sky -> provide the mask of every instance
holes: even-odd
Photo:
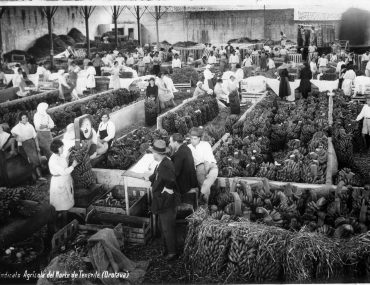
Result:
[[[370,0],[233,0],[231,5],[236,5],[245,7],[247,9],[260,9],[264,7],[267,9],[290,8],[294,8],[302,10],[315,11],[325,11],[336,13],[341,13],[352,7],[364,9],[370,11]],[[161,0],[157,1],[137,0],[90,0],[86,1],[56,0],[28,0],[24,1],[0,0],[2,5],[19,6],[44,4],[51,5],[71,5],[71,2],[75,2],[78,6],[83,4],[107,6],[107,2],[110,5],[132,5],[133,3],[141,5],[147,4],[148,5],[171,5],[182,6],[187,5],[192,6],[225,5],[225,0]]]

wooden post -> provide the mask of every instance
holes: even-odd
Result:
[[[88,7],[86,6],[84,7],[84,11],[85,17],[84,15],[85,20],[86,36],[87,50],[87,54],[89,58],[90,56],[90,47],[89,30],[89,18]]]
[[[159,14],[160,13],[159,8],[158,6],[155,6],[155,13],[156,29],[156,34],[157,46],[157,50],[158,52],[160,48],[159,43],[159,28],[158,24],[159,18],[160,17]]]
[[[138,6],[136,6],[136,15],[137,21],[138,37],[138,42],[141,47],[141,34],[140,19],[140,7]]]
[[[4,13],[7,8],[8,7],[2,7],[0,11],[0,58],[1,62],[0,63],[2,64],[4,50],[3,47],[2,28],[2,17]]]
[[[117,22],[118,14],[117,10],[117,6],[114,6],[113,9],[113,17],[114,21],[115,33],[115,40],[116,48],[118,48],[118,35]]]
[[[53,58],[54,54],[54,49],[53,40],[52,29],[52,25],[51,20],[52,22],[52,17],[48,16],[47,18],[48,24],[49,37],[50,45],[50,54],[51,70],[54,66]]]

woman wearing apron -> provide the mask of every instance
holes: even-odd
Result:
[[[77,100],[79,99],[77,89],[76,91],[77,83],[78,73],[79,73],[81,69],[78,67],[74,61],[72,61],[68,71],[69,73],[69,84],[72,90],[71,94],[73,100]]]
[[[370,96],[367,96],[366,104],[363,107],[359,115],[357,116],[356,121],[359,121],[363,119],[362,135],[363,141],[365,148],[366,151],[368,148],[366,140],[366,136],[370,134]]]
[[[52,141],[50,148],[53,153],[50,158],[48,164],[50,172],[52,176],[50,183],[50,203],[60,215],[62,219],[62,227],[67,223],[67,213],[74,205],[73,181],[71,175],[72,172],[78,163],[75,161],[73,161],[72,165],[68,167],[68,161],[69,151],[66,158],[63,154],[64,150],[63,149],[64,146],[61,140],[56,139]]]
[[[166,106],[166,102],[171,102],[173,106],[175,106],[174,97],[173,93],[167,85],[164,79],[164,74],[160,73],[159,72],[156,85],[158,86],[158,96],[160,103],[161,108],[162,112],[164,110]]]
[[[110,147],[112,143],[115,136],[115,126],[113,122],[110,119],[108,114],[103,114],[101,120],[102,118],[102,122],[99,124],[98,131],[98,142],[104,146],[100,149],[98,145],[98,150],[101,149],[98,154],[102,154],[106,152]]]
[[[109,84],[109,88],[113,88],[115,90],[120,89],[120,76],[119,78],[120,71],[119,62],[117,61],[114,62],[114,66],[111,70],[111,76]]]
[[[343,80],[342,89],[345,95],[350,96],[351,96],[352,90],[352,85],[356,77],[356,73],[354,72],[353,67],[354,66],[350,65],[348,67],[347,65],[347,70],[344,75],[343,78]]]
[[[95,91],[96,84],[95,79],[96,71],[91,62],[89,62],[87,66],[87,71],[86,69],[87,74],[87,78],[86,87],[92,94],[95,93],[94,89]]]
[[[46,179],[42,177],[41,168],[40,169],[41,164],[40,159],[40,151],[39,144],[37,138],[37,134],[33,126],[28,122],[28,118],[27,113],[21,112],[19,116],[19,123],[10,131],[15,138],[18,143],[19,153],[21,154],[29,161],[36,173],[36,177],[41,181],[45,181]]]
[[[37,132],[37,137],[39,144],[40,149],[42,154],[46,156],[49,159],[52,154],[50,150],[50,145],[52,141],[51,129],[55,126],[53,121],[51,117],[47,114],[48,104],[43,102],[38,105],[37,110],[37,111],[34,116],[34,125]]]
[[[148,99],[154,100],[157,108],[157,114],[160,114],[161,111],[160,104],[158,97],[158,87],[159,86],[155,85],[155,78],[151,77],[149,81],[149,85],[147,87],[146,91],[146,95]]]

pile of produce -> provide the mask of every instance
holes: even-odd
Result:
[[[359,159],[355,158],[355,154],[360,153],[365,147],[363,143],[361,132],[361,122],[357,122],[355,119],[362,110],[363,104],[356,102],[352,102],[348,96],[345,96],[341,90],[334,90],[335,95],[333,98],[333,144],[337,157],[340,170],[336,178],[336,183],[343,180],[346,184],[356,186],[362,186],[366,177],[368,177],[367,168],[368,170],[366,155],[361,155],[363,159]]]
[[[126,210],[126,203],[125,196],[120,193],[120,195],[116,195],[115,193],[110,192],[103,198],[95,202],[94,205],[115,208],[121,208],[124,213]],[[129,200],[129,207],[130,207],[135,204],[136,201],[138,201],[138,197],[136,196],[130,196],[130,194],[128,198]]]
[[[209,210],[200,209],[189,218],[189,228],[184,251],[185,258],[194,274],[216,276],[222,276],[224,282],[229,281],[259,282],[276,281],[304,282],[315,280],[329,280],[342,272],[350,272],[342,269],[351,269],[355,277],[365,273],[364,267],[369,266],[370,250],[369,236],[370,215],[360,210],[358,202],[366,190],[362,188],[340,188],[323,187],[319,189],[299,189],[289,184],[282,186],[271,185],[265,180],[249,184],[244,180],[238,180],[234,188],[242,202],[242,216],[236,217],[235,212],[236,204],[229,188],[213,188],[211,192]],[[350,196],[355,197],[352,203]]]
[[[58,90],[45,92],[44,91],[43,95],[24,97],[21,101],[15,101],[5,102],[4,107],[0,107],[0,121],[3,123],[7,122],[11,128],[18,123],[18,117],[20,112],[24,111],[28,112],[29,118],[33,118],[33,117],[36,112],[37,107],[39,103],[44,102],[48,103],[50,107],[55,104],[59,103],[59,94]]]
[[[195,46],[199,43],[195,42],[189,41],[184,41],[182,42],[178,42],[173,45],[175,47],[186,47],[184,48],[188,47]]]
[[[208,95],[204,95],[183,105],[182,108],[172,112],[171,111],[165,114],[162,119],[162,126],[164,130],[171,134],[178,132],[184,135],[188,133],[190,129],[194,126],[196,127],[201,126],[214,119],[218,115],[219,111],[218,104],[216,98],[212,97]]]
[[[300,100],[294,104],[278,103],[275,95],[269,94],[264,100],[260,101],[248,115],[243,123],[237,122],[232,127],[232,136],[227,140],[221,143],[215,154],[219,169],[219,175],[225,177],[248,177],[257,176],[279,181],[302,182],[320,184],[325,183],[328,154],[328,139],[326,133],[328,129],[328,122],[327,115],[328,101],[325,93],[315,93],[306,100]]]
[[[158,107],[156,101],[152,99],[147,98],[145,101],[144,105],[145,111],[145,122],[147,126],[152,126],[156,124],[157,122],[158,111]]]
[[[56,127],[53,131],[57,134],[61,133],[68,124],[73,122],[75,118],[76,118],[84,114],[90,114],[93,118],[93,126],[96,130],[101,120],[102,113],[111,113],[116,111],[120,109],[126,105],[128,105],[138,100],[140,96],[140,92],[131,90],[129,91],[125,89],[116,90],[105,92],[98,96],[93,97],[88,101],[80,102],[76,101],[75,104],[60,108],[52,112],[49,112],[51,116],[55,123]]]
[[[260,41],[256,39],[253,40],[247,37],[241,37],[243,38],[232,39],[227,42],[228,44],[231,43],[229,44],[238,43],[257,43]]]
[[[135,130],[119,140],[114,142],[114,143],[107,153],[107,159],[98,164],[96,167],[100,168],[111,169],[117,169],[126,170],[130,168],[147,150],[154,140],[159,139],[163,139],[168,143],[169,139],[168,134],[165,130],[157,130],[153,131],[147,128],[143,127]]]
[[[33,215],[37,211],[37,207],[32,207],[32,205],[26,205],[23,201],[27,200],[36,202],[35,205],[44,201],[44,197],[42,197],[35,191],[34,186],[29,186],[25,187],[10,188],[0,187],[0,223],[5,224],[9,218],[18,216],[23,217],[29,217]]]
[[[28,49],[27,53],[31,54],[32,55],[36,58],[40,58],[48,56],[50,53],[50,41],[49,34],[45,34],[45,35],[37,39],[32,47]],[[55,34],[53,34],[54,53],[57,54],[62,52],[65,51],[68,46],[68,44],[63,41],[60,37]]]
[[[75,28],[73,28],[68,32],[67,36],[71,37],[76,43],[81,43],[86,41],[86,37],[82,34],[82,32]]]
[[[198,81],[198,73],[195,68],[191,67],[184,67],[180,69],[174,69],[173,73],[171,76],[172,79],[175,84],[180,83],[187,83],[191,82],[191,86],[195,86]]]
[[[78,149],[74,146],[70,149],[69,162],[70,166],[75,159],[79,163],[74,169],[71,175],[73,179],[75,188],[84,189],[88,188],[92,184],[96,183],[96,178],[95,174],[92,170],[92,168],[89,153],[88,155],[89,145],[87,144]]]

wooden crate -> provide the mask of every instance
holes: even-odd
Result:
[[[150,225],[146,223],[143,223],[141,227],[139,226],[126,226],[122,225],[123,233],[125,239],[128,243],[145,244],[150,240],[151,236],[151,232]]]
[[[174,83],[174,87],[177,89],[187,89],[187,92],[190,93],[191,91],[191,81],[188,83]]]
[[[52,256],[61,249],[61,247],[66,245],[68,241],[75,237],[78,231],[79,222],[76,220],[74,220],[68,224],[61,229],[57,232],[54,235],[51,242],[51,256]]]
[[[134,216],[142,214],[146,209],[148,202],[147,196],[146,189],[142,191],[136,190],[132,190],[132,195],[139,198],[129,209],[129,214]],[[90,207],[98,212],[127,215],[128,214],[125,208],[120,207],[106,206],[96,205],[94,204]]]

